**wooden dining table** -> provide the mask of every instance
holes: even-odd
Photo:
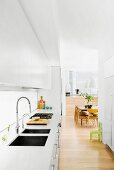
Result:
[[[91,114],[96,115],[98,115],[98,106],[92,106],[92,108],[85,108],[85,106],[78,106],[78,108],[82,111],[87,111]]]
[[[94,120],[94,124],[96,119],[98,125],[98,106],[92,106],[92,108],[85,108],[85,106],[78,106],[78,107],[82,112],[86,112],[86,116],[88,116],[88,123],[89,125],[89,120]],[[82,122],[82,120],[80,121]],[[81,123],[81,124],[82,124],[83,123]]]

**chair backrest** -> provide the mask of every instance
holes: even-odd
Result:
[[[90,108],[92,109],[87,109],[89,113],[93,113],[93,114],[98,112],[98,109],[96,109]]]

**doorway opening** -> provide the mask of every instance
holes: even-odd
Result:
[[[70,65],[68,67],[68,63],[62,67],[62,101],[63,105],[62,107],[63,115],[70,116],[74,116],[75,114],[75,109],[77,105],[81,111],[85,111],[89,112],[90,107],[91,109],[91,115],[92,113],[92,112],[96,112],[98,115],[98,80],[99,82],[98,75],[98,53],[95,52],[93,56],[83,57],[79,58],[81,57],[74,58],[74,59]],[[74,63],[76,64],[73,65],[72,66],[74,60],[75,61]]]

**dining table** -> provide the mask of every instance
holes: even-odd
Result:
[[[93,106],[90,108],[85,108],[85,106],[78,106],[78,108],[82,111],[87,111],[91,114],[96,115],[98,115],[98,106]]]
[[[78,106],[78,108],[81,112],[85,113],[86,117],[87,121],[88,120],[86,123],[88,126],[89,124],[89,122],[93,122],[93,125],[97,124],[98,126],[98,106],[93,106],[90,108],[85,108],[85,106]],[[81,126],[82,124],[82,119],[81,121]]]

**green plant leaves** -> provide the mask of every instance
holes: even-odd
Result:
[[[94,97],[93,96],[88,94],[89,93],[81,93],[80,96],[82,96],[87,100],[87,104],[88,103],[94,99]]]

